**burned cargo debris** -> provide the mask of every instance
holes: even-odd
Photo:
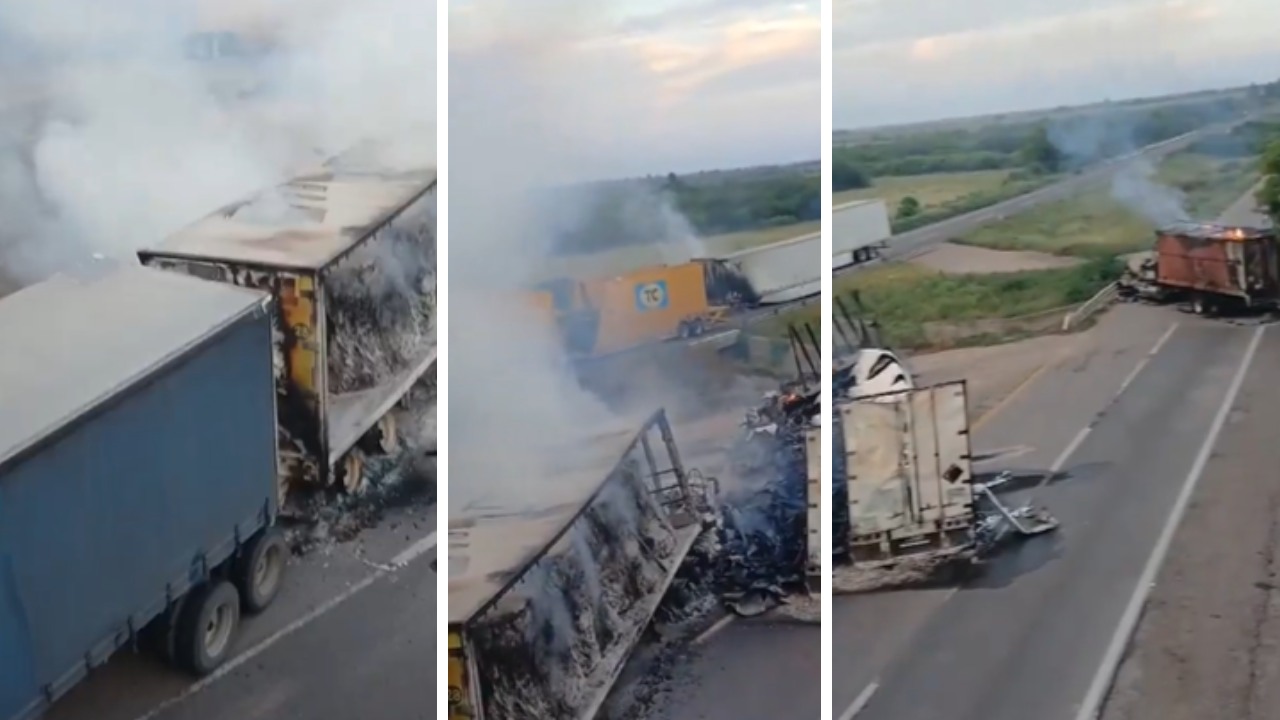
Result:
[[[808,483],[805,431],[818,422],[819,392],[800,383],[789,383],[778,393],[767,393],[763,405],[747,414],[740,437],[730,451],[730,466],[736,479],[735,490],[726,490],[718,531],[717,588],[725,605],[736,614],[753,615],[766,611],[802,585],[806,579]]]
[[[435,343],[434,329],[436,274],[433,195],[426,196],[352,252],[330,271],[325,283],[330,342],[328,367],[330,392],[341,394],[371,389],[400,374],[422,358]]]
[[[1029,503],[1012,509],[994,492],[1006,479],[985,483],[974,480],[965,383],[952,382],[836,403],[833,498],[843,513],[835,513],[833,544],[836,555],[855,569],[867,572],[860,587],[844,586],[841,590],[880,589],[909,582],[931,582],[937,575],[984,559],[1018,537],[1028,537],[1056,530],[1057,521],[1044,509]],[[903,568],[926,570],[904,581]]]

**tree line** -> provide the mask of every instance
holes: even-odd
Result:
[[[821,219],[820,175],[813,166],[787,172],[717,173],[688,178],[672,173],[665,176],[610,182],[559,191],[559,203],[573,206],[574,211],[556,226],[553,252],[568,254],[600,251],[629,245],[684,241],[690,238],[761,229]]]
[[[1240,97],[1218,97],[1152,108],[1131,108],[1123,106],[1087,113],[1064,115],[1041,122],[1013,124],[999,124],[902,136],[835,148],[833,160],[833,186],[836,191],[869,187],[877,177],[904,176],[1002,169],[1019,170],[1029,174],[1066,172],[1234,117],[1269,97],[1267,88],[1260,88],[1255,95]]]

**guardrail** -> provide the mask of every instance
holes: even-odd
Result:
[[[1117,297],[1118,287],[1116,282],[1112,282],[1100,290],[1091,298],[1075,310],[1065,315],[1063,319],[1062,332],[1069,332],[1074,327],[1086,320],[1108,305]]]

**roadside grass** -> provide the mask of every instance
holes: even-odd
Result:
[[[1110,187],[1098,187],[1069,199],[1042,206],[983,227],[952,241],[997,250],[1024,250],[1088,258],[1103,258],[1150,248],[1154,230],[1151,222],[1111,197]],[[1182,191],[1185,196],[1184,206],[1193,218],[1212,221],[1252,186],[1258,177],[1254,163],[1247,160],[1226,161],[1190,153],[1179,153],[1172,156],[1158,168],[1155,180],[1167,186]]]
[[[837,279],[834,290],[837,297],[857,290],[870,317],[880,323],[886,339],[894,347],[912,350],[930,349],[925,330],[925,323],[944,322],[960,323],[979,320],[1017,318],[1084,302],[1119,275],[1121,263],[1111,258],[1100,258],[1068,268],[1010,273],[950,275],[909,263],[884,265]],[[980,338],[971,338],[966,344],[996,343],[1008,338],[991,335]],[[807,308],[803,311],[811,321],[817,318],[819,310]]]
[[[840,193],[836,197],[837,202],[860,199],[881,198],[885,200],[894,233],[903,233],[989,206],[1033,191],[1058,180],[1058,176],[1028,175],[1006,170],[996,170],[903,177],[887,177],[876,180],[873,187]],[[898,203],[909,194],[921,202],[921,209],[918,214],[907,217],[896,217]]]
[[[813,221],[778,226],[757,230],[740,232],[711,236],[704,239],[703,243],[713,255],[725,254],[814,234],[820,232],[820,221]]]

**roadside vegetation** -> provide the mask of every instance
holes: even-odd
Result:
[[[1087,258],[1105,258],[1149,248],[1155,229],[1151,220],[1112,197],[1110,188],[1104,186],[1083,193],[1073,198],[1042,206],[983,227],[952,242],[1005,251],[1021,250]],[[1192,219],[1212,221],[1256,183],[1259,177],[1255,158],[1225,159],[1189,151],[1172,155],[1159,167],[1152,180],[1182,195],[1182,206]]]
[[[833,180],[836,202],[879,196],[887,201],[895,232],[904,232],[989,206],[1035,190],[1093,163],[1233,117],[1270,99],[1261,88],[1251,94],[1195,96],[1179,104],[1149,105],[1103,104],[1088,112],[1068,109],[1020,122],[991,122],[896,134],[884,129],[859,142],[838,146],[833,154]]]
[[[883,266],[838,279],[833,290],[838,297],[857,291],[869,313],[880,323],[886,339],[892,347],[916,351],[942,349],[928,331],[931,324],[940,323],[962,324],[980,320],[1020,318],[1065,308],[1085,302],[1103,287],[1119,277],[1122,266],[1116,259],[1098,259],[1067,268],[1024,272],[960,275],[947,274],[908,263]],[[969,338],[967,344],[984,344],[1014,339],[998,331]]]
[[[680,243],[692,238],[714,238],[714,246],[740,249],[810,233],[821,218],[819,165],[815,163],[777,166],[620,180],[559,189],[547,199],[547,205],[572,207],[557,237],[553,250],[560,255],[578,255],[664,242]]]

